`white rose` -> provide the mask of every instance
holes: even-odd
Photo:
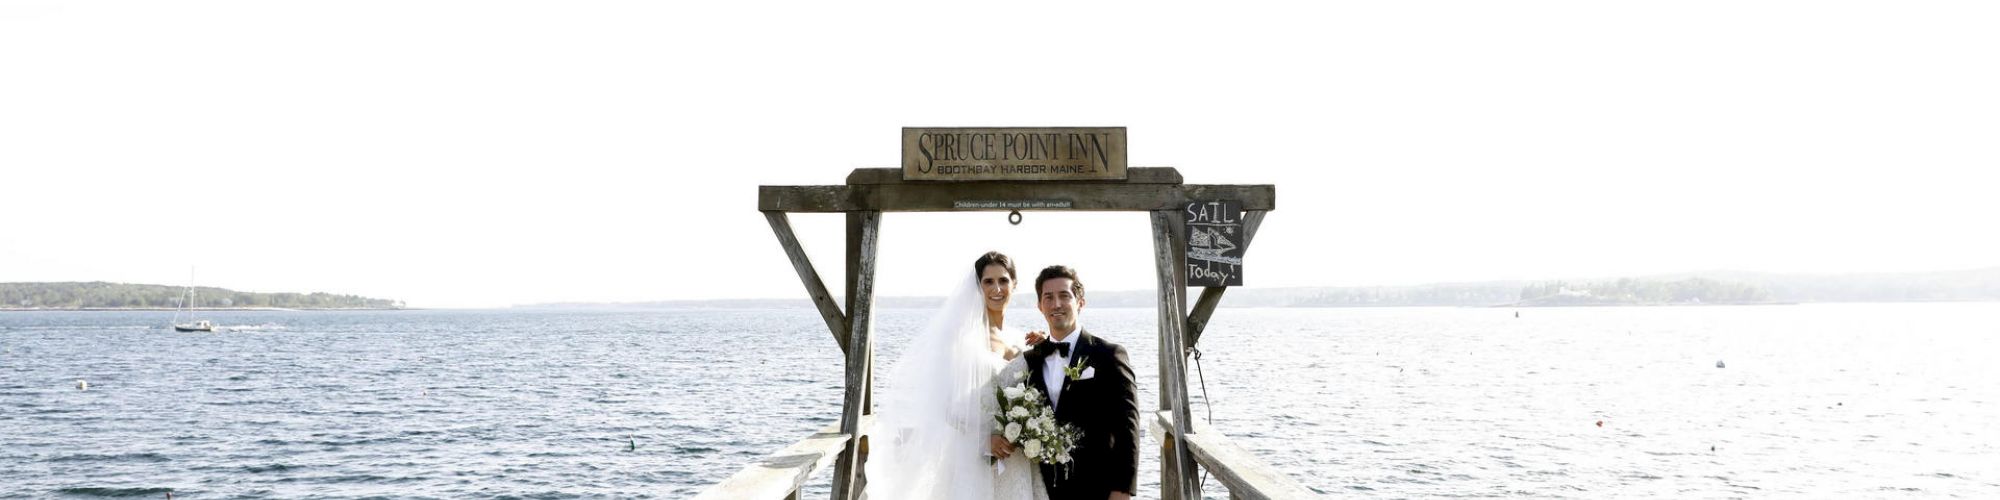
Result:
[[[1027,427],[1033,429],[1042,429],[1042,419],[1039,417],[1029,418],[1025,423]]]
[[[1004,429],[1003,434],[1006,440],[1010,442],[1018,440],[1023,429],[1019,423],[1008,423]]]
[[[1030,416],[1030,412],[1025,408],[1016,406],[1006,414],[1010,417],[1016,419],[1023,419]]]
[[[1046,418],[1042,418],[1039,422],[1038,428],[1046,433],[1053,433],[1055,425],[1052,419]]]
[[[1052,419],[1053,417],[1052,409],[1047,407],[1043,407],[1041,413],[1044,418]]]
[[[1003,390],[1005,397],[1009,399],[1019,399],[1023,397],[1024,390],[1018,386],[1014,386],[1012,387],[1008,387]]]
[[[1024,443],[1023,444],[1023,452],[1030,457],[1039,457],[1042,452],[1042,444],[1039,440],[1031,439]]]

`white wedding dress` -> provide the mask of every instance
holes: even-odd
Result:
[[[1041,480],[1039,467],[1022,453],[1018,452],[1000,461],[994,483],[992,499],[1021,499],[1048,500],[1047,491]],[[998,402],[992,395],[996,387],[1013,384],[1024,379],[1028,372],[1024,356],[1016,356],[1013,360],[1006,362],[981,392],[988,397],[981,398],[984,414],[991,415],[997,413]],[[989,435],[993,434],[994,423],[989,417],[984,428]],[[1005,335],[1016,335],[1013,331]]]
[[[869,438],[869,456],[865,465],[867,498],[878,500],[948,498],[952,499],[1047,500],[1037,467],[1018,453],[996,465],[986,447],[992,428],[993,390],[1005,377],[1025,372],[1025,362],[1018,357],[1010,363],[988,349],[988,330],[985,324],[983,297],[974,278],[968,275],[947,298],[941,309],[913,339],[888,371],[884,388],[877,396],[876,422]]]

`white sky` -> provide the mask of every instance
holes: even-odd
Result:
[[[1276,183],[1279,203],[1248,255],[1247,284],[1262,287],[1608,276],[1709,269],[1798,272],[1942,270],[2000,265],[2000,199],[1991,180],[2000,149],[2000,5],[1992,2],[1399,2],[1277,7],[1092,2],[856,5],[725,2],[6,2],[0,13],[0,281],[103,281],[180,284],[195,265],[202,285],[261,291],[325,291],[395,298],[423,307],[496,306],[518,303],[805,296],[754,202],[758,184],[839,184],[851,168],[897,166],[900,126],[1128,126],[1132,166],[1175,166],[1193,183]],[[888,214],[882,240],[881,294],[935,295],[983,249],[1009,251],[1031,268],[1057,262],[1078,266],[1094,289],[1147,289],[1154,284],[1144,215],[1033,212],[1016,228],[1000,214]],[[829,285],[838,287],[842,220],[830,215],[794,217]]]

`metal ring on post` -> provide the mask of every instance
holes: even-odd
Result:
[[[1013,210],[1008,216],[1008,220],[1010,224],[1015,225],[1019,225],[1022,221],[1023,218],[1021,212],[1017,210]]]

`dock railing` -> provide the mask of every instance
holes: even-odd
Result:
[[[1192,431],[1175,437],[1191,451],[1196,463],[1227,488],[1232,499],[1272,499],[1317,498],[1321,496],[1296,481],[1265,464],[1248,451],[1232,443],[1228,437],[1214,430],[1207,423],[1197,420],[1189,420]],[[1172,424],[1170,411],[1156,412],[1153,433],[1171,433]]]
[[[818,471],[831,465],[842,450],[848,436],[840,432],[836,423],[749,465],[702,493],[697,499],[798,499],[804,486]],[[1269,499],[1318,498],[1318,494],[1267,465],[1204,422],[1191,421],[1192,431],[1176,437],[1188,447],[1199,466],[1229,491],[1230,498],[1244,500]],[[1170,412],[1157,412],[1153,433],[1171,433]],[[862,421],[862,432],[865,437],[874,419],[871,415]]]
[[[705,500],[740,499],[780,499],[795,500],[801,498],[800,491],[818,470],[828,467],[838,458],[850,436],[841,432],[837,422],[793,444],[746,466],[725,480],[712,486],[695,498]],[[860,424],[860,433],[865,439],[873,422],[873,416],[864,416]]]

